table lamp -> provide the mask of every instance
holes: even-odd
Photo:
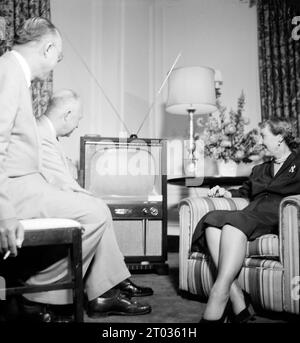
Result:
[[[187,165],[185,168],[186,174],[191,175],[195,175],[196,165],[196,159],[194,155],[195,148],[194,135],[193,119],[194,114],[208,114],[214,112],[216,108],[215,70],[209,67],[195,66],[191,67],[185,67],[175,68],[169,78],[168,83],[168,98],[166,106],[166,111],[170,113],[184,115],[189,115],[189,137]]]

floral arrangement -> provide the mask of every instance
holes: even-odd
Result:
[[[245,101],[245,96],[243,91],[238,99],[236,111],[232,110],[227,114],[226,111],[226,107],[222,106],[220,100],[217,100],[217,104],[218,112],[210,115],[207,122],[204,125],[203,139],[205,143],[204,152],[205,156],[211,157],[216,160],[222,160],[227,161],[232,160],[238,163],[243,162],[248,163],[262,159],[263,148],[259,141],[260,137],[257,129],[253,129],[247,133],[245,133],[245,126],[249,124],[249,119],[243,116]]]

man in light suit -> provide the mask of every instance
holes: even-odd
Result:
[[[37,124],[39,133],[40,141],[42,147],[41,154],[43,174],[49,183],[65,191],[74,192],[81,192],[93,197],[92,193],[81,187],[76,181],[72,173],[71,166],[58,139],[61,137],[69,137],[78,126],[83,116],[82,111],[82,105],[80,97],[73,91],[69,89],[64,89],[58,91],[53,94],[50,100],[45,114],[37,119]],[[153,291],[149,288],[135,286],[132,281],[126,280],[127,284],[129,281],[132,287],[136,287],[135,291],[130,294],[131,296],[136,295],[152,295]],[[94,201],[99,201],[99,199],[94,197]]]
[[[72,166],[67,158],[59,141],[59,137],[69,137],[78,126],[80,121],[83,117],[81,99],[74,91],[67,89],[56,91],[51,97],[45,114],[38,118],[37,121],[38,128],[42,150],[42,160],[43,174],[47,179],[48,182],[56,186],[62,190],[67,190],[77,192],[82,192],[91,195],[91,193],[82,188],[75,180],[73,170],[71,170]]]
[[[34,78],[44,79],[62,58],[62,40],[59,32],[52,23],[43,18],[31,18],[25,22],[18,32],[13,50],[0,57],[0,255],[10,251],[12,257],[0,262],[1,271],[13,273],[20,272],[29,284],[37,284],[55,282],[68,274],[68,259],[60,252],[44,251],[38,256],[23,254],[23,249],[17,250],[23,239],[24,231],[18,220],[20,219],[50,217],[67,218],[79,221],[84,228],[82,248],[83,254],[83,273],[85,280],[85,288],[88,301],[88,313],[94,315],[114,313],[128,315],[147,314],[152,310],[149,305],[136,302],[126,295],[149,295],[149,290],[131,284],[128,279],[130,275],[117,245],[113,230],[110,211],[104,202],[81,192],[72,192],[64,190],[49,181],[42,165],[40,142],[37,126],[33,113],[29,87]],[[71,292],[67,289],[26,295],[31,301],[49,304],[67,304],[72,302]]]

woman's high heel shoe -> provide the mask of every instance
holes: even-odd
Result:
[[[234,313],[231,317],[231,323],[235,323],[239,324],[242,323],[246,323],[255,319],[255,312],[253,308],[251,303],[250,296],[245,292],[243,292],[244,294],[246,306],[241,312],[235,315]]]
[[[247,307],[238,314],[232,317],[232,323],[238,323],[236,324],[246,323],[252,320],[254,320],[254,314],[253,314],[249,311],[249,307]]]

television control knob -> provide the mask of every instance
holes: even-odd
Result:
[[[148,209],[147,208],[143,208],[142,211],[143,214],[146,215],[148,214]]]
[[[158,215],[158,209],[154,207],[151,207],[150,210],[151,215],[156,216]]]

